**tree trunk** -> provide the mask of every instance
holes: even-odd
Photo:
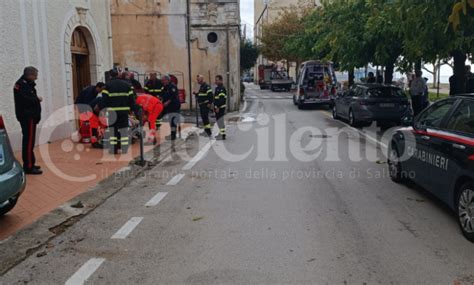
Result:
[[[384,77],[384,83],[387,84],[392,84],[393,78],[393,76],[395,64],[393,61],[385,66]]]
[[[355,72],[354,68],[351,68],[348,73],[349,87],[353,85],[355,81]]]
[[[440,63],[440,60],[436,60],[433,64],[433,78],[432,87],[433,89],[437,88],[438,72],[439,67]]]
[[[417,71],[421,72],[422,70],[422,60],[420,59],[416,61],[415,64],[415,74]]]
[[[456,50],[452,52],[453,60],[454,60],[453,75],[450,79],[450,95],[466,93],[466,74],[465,63],[467,58],[466,53],[460,50]]]

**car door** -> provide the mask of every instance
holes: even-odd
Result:
[[[352,98],[355,94],[355,89],[350,89],[343,94],[345,95],[341,97],[339,101],[340,103],[340,107],[339,112],[342,117],[347,118],[348,118],[348,112]]]
[[[416,118],[412,132],[413,136],[406,136],[406,148],[409,158],[404,164],[407,165],[406,169],[411,172],[409,174],[416,183],[426,188],[431,188],[433,184],[431,178],[432,164],[430,164],[433,154],[432,146],[434,135],[440,131],[448,115],[457,101],[456,99],[447,99],[435,103],[423,112]]]
[[[468,169],[469,157],[474,154],[474,99],[461,99],[454,110],[439,131],[431,135],[431,151],[434,156],[430,174],[432,182],[431,192],[432,192],[441,199],[449,203],[453,201],[453,191],[455,181],[462,171]]]

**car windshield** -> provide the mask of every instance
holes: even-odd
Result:
[[[367,93],[369,97],[376,98],[387,98],[400,97],[404,97],[403,93],[402,93],[401,89],[395,88],[376,88],[372,89],[369,89]]]

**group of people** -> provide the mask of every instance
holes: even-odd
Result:
[[[143,88],[139,82],[135,80],[133,74],[126,71],[121,73],[112,68],[109,72],[110,79],[107,83],[99,82],[93,86],[86,87],[80,93],[75,102],[81,124],[80,129],[87,127],[90,137],[90,142],[94,148],[108,147],[111,154],[127,153],[131,141],[130,122],[130,115],[134,114],[137,119],[149,124],[149,131],[146,138],[146,144],[152,145],[157,143],[156,132],[161,126],[164,115],[168,116],[171,132],[165,139],[173,141],[177,139],[177,133],[180,122],[180,113],[181,105],[178,88],[172,81],[170,75],[164,75],[160,79],[156,73],[151,73]],[[38,76],[38,70],[34,67],[26,67],[20,79],[15,83],[14,90],[15,112],[22,129],[22,157],[25,174],[42,174],[41,166],[37,166],[34,151],[37,126],[41,119],[41,107],[42,97],[38,95],[35,87]],[[210,85],[206,83],[203,75],[197,75],[197,82],[200,87],[199,92],[194,92],[199,108],[204,128],[204,135],[213,138],[211,129],[210,118],[211,112],[215,112],[216,119],[220,134],[215,139],[225,140],[226,136],[224,119],[227,103],[227,93],[223,83],[223,78],[220,74],[215,77],[216,88],[214,93]]]
[[[158,117],[165,113],[170,114],[171,132],[167,139],[175,140],[177,127],[179,118],[180,105],[177,88],[171,81],[169,76],[165,75],[160,81],[160,88],[162,92],[158,95],[150,92],[140,93],[133,87],[138,85],[136,84],[132,75],[130,77],[128,72],[119,73],[116,69],[109,71],[110,81],[106,84],[99,82],[95,86],[85,87],[77,98],[75,104],[80,115],[81,129],[85,126],[90,129],[91,142],[93,147],[97,148],[101,148],[105,145],[109,146],[109,151],[115,154],[119,152],[126,153],[131,142],[130,124],[129,115],[132,113],[137,118],[149,124],[149,130],[145,144],[156,144],[156,133]],[[99,129],[106,130],[101,136]],[[102,138],[102,144],[100,141],[100,135]],[[152,76],[156,78],[156,74]]]

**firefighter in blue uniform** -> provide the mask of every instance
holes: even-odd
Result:
[[[163,103],[163,97],[164,87],[162,82],[160,78],[158,78],[157,73],[150,73],[150,77],[146,83],[144,89],[147,93],[153,96],[159,98]],[[162,124],[162,119],[165,113],[166,112],[162,112],[156,121],[156,128],[159,130]]]
[[[129,119],[129,114],[131,110],[137,113],[138,109],[135,102],[135,93],[132,86],[130,84],[123,80],[118,79],[118,73],[115,69],[110,71],[111,81],[107,83],[102,93],[103,104],[106,108],[108,129],[106,135],[106,144],[108,144],[110,153],[117,154],[119,149],[121,150],[122,154],[127,153],[130,142]]]
[[[211,126],[209,118],[209,114],[212,110],[213,98],[213,92],[211,87],[205,81],[203,75],[197,75],[197,82],[200,86],[198,93],[194,93],[197,97],[197,103],[198,103],[201,116],[203,124],[204,131],[205,131],[204,135],[210,137],[212,136]]]
[[[215,90],[214,97],[214,108],[216,119],[217,124],[219,128],[219,135],[215,138],[218,140],[226,140],[226,132],[224,118],[227,102],[227,93],[226,89],[223,84],[223,79],[222,75],[217,75],[215,79],[215,83],[217,86]]]
[[[165,138],[169,140],[175,141],[177,137],[177,129],[180,122],[180,112],[181,104],[179,100],[178,88],[176,86],[171,80],[170,75],[166,75],[162,77],[164,88],[163,94],[163,98],[164,112],[161,112],[167,114],[170,125],[171,132],[170,135]]]

